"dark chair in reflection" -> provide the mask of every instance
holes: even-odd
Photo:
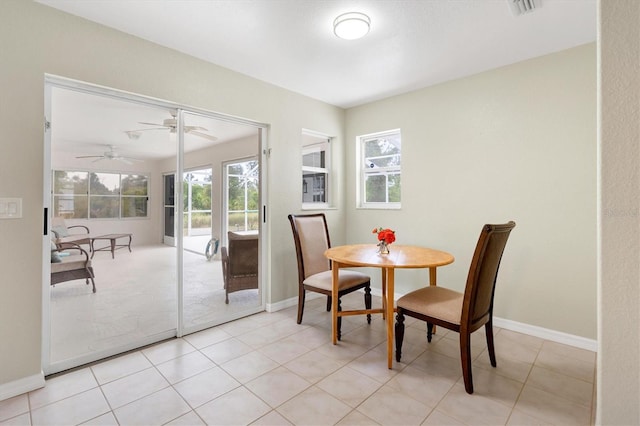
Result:
[[[238,291],[252,289],[258,289],[259,283],[259,236],[257,231],[252,231],[238,232],[228,231],[228,247],[221,246],[222,268],[225,292],[225,303],[229,304],[229,294]]]

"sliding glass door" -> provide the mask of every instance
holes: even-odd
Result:
[[[45,113],[51,125],[45,133],[44,203],[48,225],[43,236],[43,371],[51,374],[169,338],[186,334],[264,310],[264,300],[261,285],[229,293],[225,287],[221,255],[227,223],[223,224],[224,164],[232,159],[258,155],[262,141],[260,127],[249,122],[204,112],[186,112],[176,105],[48,76],[45,86]],[[82,279],[69,279],[51,286],[53,267],[48,255],[57,237],[51,231],[54,218],[70,234],[85,226],[91,233],[80,246],[94,274],[96,292]],[[253,194],[252,226],[257,229],[261,225],[256,202],[262,201],[259,180]],[[71,256],[61,252],[62,263]]]

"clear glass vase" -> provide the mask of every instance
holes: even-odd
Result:
[[[389,254],[389,245],[384,241],[380,241],[378,245],[378,253],[381,254]]]

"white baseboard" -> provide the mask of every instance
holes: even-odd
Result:
[[[31,391],[44,387],[45,385],[44,373],[42,371],[38,374],[34,375],[16,380],[16,381],[0,384],[0,401]]]
[[[536,326],[505,319],[494,317],[493,321],[495,326],[504,329],[529,335],[551,341],[595,352],[597,352],[597,340],[590,339]],[[267,312],[273,312],[293,306],[296,306],[298,300],[297,296],[274,304],[267,304]],[[371,288],[371,294],[380,297],[382,296],[381,289],[377,288]],[[316,297],[325,297],[317,293],[308,292],[306,296],[309,300]],[[396,293],[394,296],[396,300],[404,295]]]
[[[501,328],[541,338],[555,342],[595,352],[597,352],[597,340],[593,339],[589,339],[582,337],[562,332],[527,324],[505,319],[494,317],[493,322],[495,326]]]
[[[268,312],[274,312],[288,308],[293,306],[297,306],[298,300],[298,296],[291,298],[272,304],[267,303],[265,309]],[[312,300],[316,298],[323,297],[327,297],[319,293],[312,292],[308,292],[305,296],[305,300]]]

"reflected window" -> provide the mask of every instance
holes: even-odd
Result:
[[[227,230],[232,231],[238,231],[259,230],[259,164],[257,160],[249,160],[240,162],[228,163],[225,168],[226,180],[227,206]]]
[[[53,217],[59,217],[81,219],[116,219],[148,216],[148,186],[149,178],[145,175],[123,174],[103,172],[94,172],[53,170]]]
[[[302,136],[302,199],[303,207],[313,208],[324,207],[328,207],[329,201],[330,151],[330,138],[326,136],[313,133],[307,131],[303,131]]]

